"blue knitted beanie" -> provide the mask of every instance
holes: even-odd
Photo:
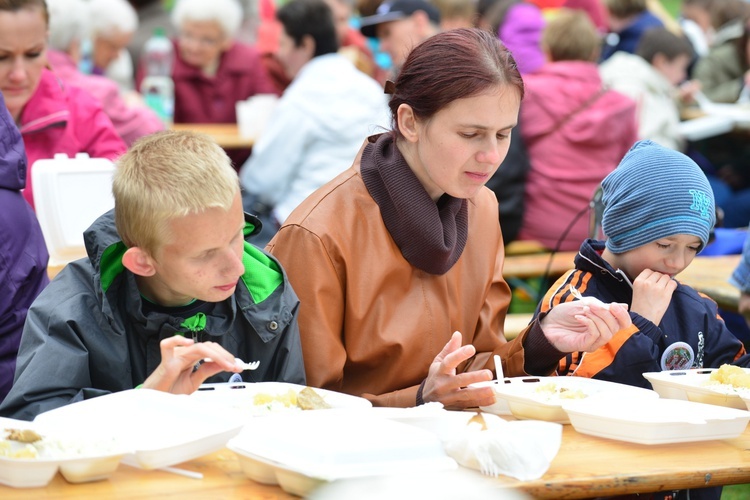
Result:
[[[617,168],[602,181],[603,208],[602,230],[607,238],[606,247],[615,254],[623,253],[659,239],[679,234],[693,235],[701,239],[701,250],[705,247],[709,238],[709,234],[715,223],[715,204],[712,190],[703,172],[693,160],[681,153],[644,139],[636,143],[623,158]]]

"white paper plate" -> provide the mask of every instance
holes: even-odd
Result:
[[[282,382],[268,382],[246,383],[234,383],[204,384],[189,397],[203,405],[210,405],[214,407],[221,407],[225,411],[233,413],[237,418],[245,418],[301,411],[298,407],[287,407],[277,401],[268,405],[257,405],[254,400],[257,395],[277,396],[284,395],[291,391],[298,393],[306,386]],[[317,388],[313,388],[332,408],[339,409],[347,408],[358,409],[372,408],[372,404],[366,399],[342,393]]]
[[[99,432],[106,433],[129,446],[129,454],[124,457],[123,462],[144,469],[155,469],[187,461],[216,451],[224,447],[228,440],[239,432],[244,422],[218,408],[200,404],[186,395],[177,395],[146,389],[135,389],[102,396],[66,406],[41,414],[35,419],[35,423],[43,424],[45,428],[82,430],[95,429]]]
[[[18,488],[45,487],[59,470],[68,482],[75,483],[89,482],[106,479],[115,471],[125,453],[125,448],[109,439],[104,443],[97,443],[94,437],[88,436],[75,437],[69,432],[55,434],[34,423],[0,417],[0,429],[31,429],[42,436],[42,440],[36,448],[38,454],[37,458],[22,458],[0,457],[0,484]],[[3,440],[1,441],[17,449],[27,445],[13,441]],[[4,431],[0,435],[5,436]]]
[[[739,409],[745,409],[749,408],[742,397],[750,398],[750,390],[737,389],[727,385],[710,383],[710,376],[717,368],[705,368],[703,369],[679,370],[643,373],[643,376],[650,382],[657,393],[664,398],[685,400]],[[750,369],[742,369],[749,373]]]
[[[229,442],[227,447],[238,455],[244,472],[249,478],[265,484],[278,484],[287,492],[304,496],[321,483],[337,479],[455,469],[458,464],[446,455],[437,436],[430,432],[397,422],[369,415],[364,411],[353,411],[344,409],[321,412],[282,413],[272,418],[259,420],[246,426],[240,434]]]
[[[612,400],[604,404],[594,399],[565,402],[564,407],[576,431],[595,436],[642,444],[655,444],[674,443],[734,438],[743,433],[750,419],[750,412],[746,411],[693,402],[670,399],[658,399],[637,404],[626,400]]]
[[[587,399],[599,400],[618,399],[645,399],[654,400],[658,398],[658,393],[650,390],[612,382],[580,377],[515,377],[503,379],[505,381],[491,381],[497,400],[506,402],[512,415],[521,419],[532,419],[563,423],[571,423],[567,414],[563,409],[561,404],[568,400],[559,396],[545,393],[539,388],[548,387],[554,387],[561,390],[569,395],[583,395]],[[494,406],[480,408],[490,413],[496,413]]]

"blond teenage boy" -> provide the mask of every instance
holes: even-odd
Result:
[[[243,214],[237,175],[224,151],[205,135],[183,132],[162,132],[140,139],[119,161],[113,184],[115,209],[103,215],[84,233],[88,257],[69,264],[30,308],[20,347],[14,385],[0,408],[0,415],[32,420],[38,413],[81,400],[139,386],[175,393],[192,393],[202,383],[232,380],[305,382],[297,321],[298,300],[277,260],[245,241],[259,229],[256,218]],[[261,361],[257,370],[241,372],[234,364],[235,356],[247,361]]]

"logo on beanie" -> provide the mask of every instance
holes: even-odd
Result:
[[[701,218],[708,220],[710,220],[711,212],[711,199],[705,192],[691,189],[689,192],[692,196],[692,203],[689,209],[696,211],[700,213]]]

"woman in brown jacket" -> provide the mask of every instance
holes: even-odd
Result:
[[[393,131],[368,138],[351,168],[315,192],[294,211],[267,247],[282,263],[301,302],[299,320],[308,384],[366,397],[376,405],[405,407],[438,400],[451,409],[493,404],[492,388],[468,387],[473,383],[492,379],[493,353],[502,356],[506,375],[550,374],[565,352],[595,349],[631,323],[624,306],[576,301],[556,307],[547,316],[529,326],[515,341],[506,344],[502,329],[511,294],[502,276],[504,251],[495,195],[484,186],[506,155],[523,94],[523,83],[511,55],[496,38],[478,29],[458,29],[434,35],[411,52],[395,84],[387,83],[393,120]]]

